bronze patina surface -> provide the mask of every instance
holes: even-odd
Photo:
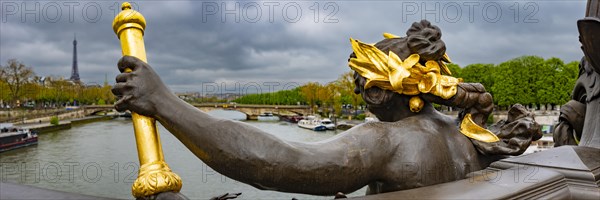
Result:
[[[124,56],[118,63],[120,73],[112,92],[121,98],[114,107],[120,111],[129,110],[158,120],[189,149],[200,159],[221,174],[261,189],[320,195],[335,195],[339,192],[348,193],[368,185],[368,194],[382,193],[426,186],[462,179],[469,173],[485,168],[492,162],[509,155],[518,155],[525,151],[530,142],[540,137],[539,125],[535,122],[532,115],[521,106],[513,107],[507,120],[490,129],[499,138],[496,142],[473,140],[460,133],[459,125],[465,116],[470,116],[473,124],[483,127],[493,108],[491,95],[479,83],[458,83],[451,86],[455,91],[450,96],[424,92],[436,85],[426,82],[420,93],[408,95],[384,88],[377,84],[365,88],[368,80],[359,73],[355,74],[356,92],[361,94],[371,112],[377,116],[381,122],[364,123],[327,140],[314,143],[304,143],[285,141],[245,123],[213,117],[182,101],[169,90],[150,66],[141,60],[130,56]],[[424,20],[411,25],[406,37],[389,36],[373,46],[387,55],[394,53],[398,60],[409,60],[424,66],[436,66],[432,62],[437,63],[439,69],[432,74],[437,79],[440,74],[439,62],[449,62],[439,28]],[[456,118],[442,114],[433,108],[432,103],[462,108],[463,112]],[[410,101],[416,97],[421,100],[418,112],[411,110]],[[411,55],[418,55],[418,60],[412,60]],[[349,60],[357,57],[353,53]]]
[[[560,120],[555,129],[554,136],[555,146],[569,145],[590,146],[588,147],[600,148],[600,124],[598,120],[600,119],[600,34],[600,2],[597,0],[588,1],[586,17],[577,22],[584,56],[581,60],[579,67],[579,75],[572,93],[572,100],[566,104],[561,109]]]

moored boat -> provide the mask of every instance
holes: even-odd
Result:
[[[260,121],[279,121],[279,117],[274,115],[273,114],[269,112],[266,112],[260,115],[258,115],[257,120]]]
[[[292,123],[298,123],[300,120],[305,119],[303,117],[298,115],[293,115],[295,116],[281,116],[281,119],[284,121]]]
[[[304,128],[316,131],[324,131],[328,129],[332,130],[335,129],[335,125],[327,118],[323,119],[319,119],[314,116],[309,116],[305,119],[303,119],[298,122],[298,126],[302,128]]]
[[[132,118],[131,112],[127,111],[119,113],[118,114],[119,117],[128,118]]]
[[[320,124],[325,126],[328,130],[334,130],[336,128],[334,123],[328,118],[325,118],[320,120]]]
[[[379,120],[377,118],[373,117],[366,117],[364,120],[365,124],[367,122],[378,122]]]
[[[15,127],[11,124],[0,124],[0,152],[2,152],[10,150],[28,146],[37,144],[38,140],[37,134],[36,134],[29,130],[18,127]]]

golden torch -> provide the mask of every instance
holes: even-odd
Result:
[[[138,176],[132,187],[132,195],[137,198],[148,196],[168,191],[179,192],[182,186],[181,178],[177,174],[173,173],[164,160],[164,157],[156,126],[155,119],[132,112],[132,117],[140,166]],[[138,12],[132,9],[130,3],[124,2],[121,7],[121,11],[115,18],[112,25],[114,31],[120,40],[123,55],[133,56],[147,62],[143,37],[144,31],[146,25],[145,18]],[[126,69],[125,72],[131,72],[131,69]]]

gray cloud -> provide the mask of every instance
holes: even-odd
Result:
[[[149,62],[171,88],[177,91],[201,91],[203,83],[215,82],[231,84],[238,82],[242,84],[254,82],[304,83],[308,81],[329,82],[348,70],[347,57],[351,51],[349,37],[372,43],[382,39],[382,32],[388,32],[403,36],[412,22],[425,18],[431,21],[442,29],[448,52],[453,61],[463,66],[472,63],[497,63],[523,55],[538,55],[546,58],[559,57],[567,62],[577,60],[583,55],[579,48],[576,20],[583,18],[586,1],[571,1],[443,1],[433,2],[411,1],[305,1],[144,1],[136,2],[139,10],[145,16],[148,23],[145,38]],[[121,55],[119,43],[111,28],[111,24],[119,4],[115,1],[27,1],[2,1],[0,9],[0,61],[3,65],[9,58],[16,58],[35,69],[37,74],[43,76],[51,75],[69,77],[71,63],[73,34],[77,32],[80,74],[84,82],[102,83],[106,73],[111,83],[118,72],[115,66]],[[25,14],[24,6],[35,14]],[[71,14],[67,5],[74,5]],[[61,15],[55,14],[57,4]]]

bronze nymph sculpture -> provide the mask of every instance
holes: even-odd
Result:
[[[580,35],[580,40],[584,54],[579,65],[579,76],[577,80],[571,96],[573,99],[561,107],[559,122],[554,133],[555,146],[570,145],[590,146],[591,147],[600,148],[600,123],[597,123],[600,112],[600,82],[600,39],[598,35],[600,31],[600,13],[598,1],[589,1],[586,17],[577,22]]]
[[[156,119],[164,126],[201,160],[219,173],[261,189],[319,195],[334,195],[339,192],[348,193],[368,185],[368,194],[374,194],[415,188],[464,179],[468,173],[483,169],[491,163],[508,155],[518,155],[524,152],[532,140],[541,137],[538,125],[531,114],[521,106],[511,108],[508,119],[485,130],[485,122],[493,108],[492,97],[481,84],[463,83],[449,76],[451,72],[443,67],[443,62],[449,62],[439,28],[425,20],[412,24],[405,37],[397,37],[386,33],[386,38],[372,46],[366,46],[353,40],[354,51],[349,60],[350,66],[356,70],[355,76],[356,92],[361,94],[369,109],[381,121],[362,124],[325,141],[313,143],[304,143],[285,141],[243,122],[212,117],[181,100],[169,90],[150,66],[136,57],[124,56],[118,63],[120,73],[112,92],[120,98],[114,107],[120,111],[128,110]],[[379,80],[369,76],[368,65],[380,65],[384,61],[365,63],[365,56],[376,55],[359,53],[360,49],[372,52],[380,51],[394,62],[412,62],[405,69],[409,74],[404,72]],[[457,119],[434,110],[432,103],[458,107],[464,109]],[[461,131],[461,125],[464,120],[472,120],[472,125],[480,128],[468,128]],[[413,93],[407,94],[412,84],[410,78],[426,80],[413,86]],[[487,140],[477,135],[492,134],[496,139]],[[402,63],[396,63],[393,68],[383,69],[391,74]],[[411,72],[414,66],[422,66],[424,70]],[[408,82],[398,81],[397,77],[402,77]],[[387,59],[386,64],[393,65]]]

